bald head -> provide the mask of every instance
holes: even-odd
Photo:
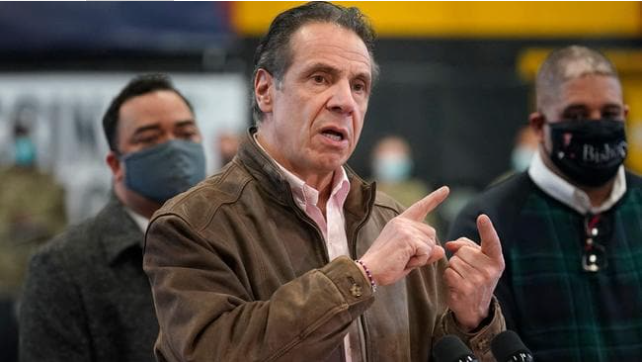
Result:
[[[581,46],[570,46],[552,52],[546,59],[539,69],[536,80],[536,85],[537,107],[541,111],[558,99],[560,95],[561,86],[567,81],[591,75],[600,75],[612,77],[618,80],[618,76],[614,66],[604,55],[594,50]]]

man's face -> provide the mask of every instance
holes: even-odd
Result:
[[[186,103],[176,93],[171,91],[161,90],[132,98],[125,102],[120,109],[117,133],[117,147],[120,154],[125,155],[132,153],[176,139],[191,141],[201,143],[201,135],[197,127],[192,113]],[[108,160],[117,181],[122,181],[124,174],[124,169],[116,157],[112,157],[113,161]]]
[[[365,45],[358,35],[351,31],[330,23],[312,23],[303,26],[294,33],[290,40],[291,64],[280,82],[264,71],[260,71],[255,82],[255,91],[259,105],[265,114],[258,133],[260,142],[280,164],[304,179],[312,175],[327,175],[345,163],[356,147],[362,128],[372,84],[372,61]]]
[[[553,123],[570,120],[597,120],[602,119],[623,121],[628,111],[623,102],[622,91],[619,81],[615,77],[600,75],[589,75],[583,77],[572,79],[562,84],[560,88],[560,95],[557,102],[553,102],[542,110],[543,115],[547,123]],[[546,150],[551,150],[550,137],[546,136],[547,130],[539,130],[538,135],[545,145]]]
[[[118,127],[118,151],[124,155],[166,142],[173,139],[179,139],[197,142],[201,142],[201,136],[195,122],[194,117],[186,103],[175,92],[162,90],[135,97],[127,101],[121,106]]]

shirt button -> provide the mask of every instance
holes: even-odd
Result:
[[[357,284],[355,283],[351,285],[350,291],[352,295],[353,296],[358,298],[362,296],[362,288]]]

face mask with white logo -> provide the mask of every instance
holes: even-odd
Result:
[[[550,155],[552,162],[570,179],[580,185],[590,187],[598,187],[603,185],[614,177],[627,156],[627,146],[624,122],[613,120],[574,120],[549,123],[552,148]]]

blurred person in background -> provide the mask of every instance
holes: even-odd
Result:
[[[428,194],[430,190],[426,184],[420,180],[411,177],[414,165],[410,147],[406,140],[398,136],[387,136],[378,141],[373,149],[371,160],[373,178],[377,181],[378,190],[386,193],[402,204],[404,207],[408,207]]]
[[[45,242],[63,230],[67,224],[64,201],[65,197],[64,189],[56,182],[53,176],[38,169],[36,144],[32,136],[35,123],[33,113],[29,106],[19,108],[13,120],[13,164],[0,170],[0,244],[0,336],[2,340],[0,347],[0,353],[7,361],[16,360],[18,344],[17,315],[21,291],[29,258],[35,250]]]
[[[15,117],[13,126],[14,164],[0,170],[0,248],[0,295],[18,296],[24,277],[29,256],[40,245],[64,229],[67,223],[64,205],[64,190],[51,175],[38,170],[36,163],[37,153],[31,130],[35,123],[21,112]]]
[[[377,142],[372,151],[371,162],[372,175],[377,184],[377,189],[387,194],[404,206],[408,207],[421,199],[431,191],[427,184],[421,180],[412,177],[412,172],[414,167],[414,163],[410,146],[406,140],[399,136],[386,136]],[[426,219],[426,222],[439,230],[439,226],[434,213],[429,213]]]
[[[325,2],[311,2],[283,12],[275,18],[255,54],[253,85],[253,108],[256,124],[245,136],[236,158],[219,173],[163,206],[148,225],[143,265],[151,281],[160,330],[155,349],[158,361],[428,361],[433,343],[443,334],[456,334],[468,342],[484,360],[490,360],[489,341],[504,328],[503,316],[492,293],[504,265],[499,242],[488,218],[480,217],[480,229],[485,236],[482,248],[471,241],[459,240],[447,245],[460,259],[447,264],[433,228],[423,222],[426,216],[449,195],[447,187],[441,188],[406,209],[344,166],[358,144],[377,69],[372,53],[374,34],[361,11]]]
[[[152,349],[158,330],[149,284],[142,268],[142,247],[146,228],[150,217],[166,200],[190,188],[205,177],[205,159],[200,135],[191,105],[173,85],[167,76],[156,74],[134,78],[112,101],[103,118],[103,126],[110,150],[105,160],[113,175],[113,197],[98,215],[71,228],[38,251],[31,261],[20,316],[20,360],[25,361],[154,361]]]
[[[508,328],[516,330],[534,353],[536,361],[642,361],[642,194],[642,179],[624,170],[623,164],[627,151],[624,122],[629,109],[624,103],[620,81],[612,63],[600,53],[586,47],[572,46],[552,52],[540,67],[536,80],[537,111],[530,115],[530,125],[537,136],[539,147],[528,169],[489,189],[468,205],[450,230],[450,235],[476,238],[475,220],[480,213],[487,213],[495,223],[501,240],[507,268],[500,280],[496,293],[505,314]]]
[[[510,169],[499,176],[490,183],[491,186],[507,179],[511,176],[517,173],[523,172],[527,170],[535,154],[539,149],[539,140],[536,133],[530,125],[526,125],[519,128],[516,134],[510,161]]]
[[[538,151],[539,147],[539,140],[536,133],[530,125],[527,125],[520,128],[517,133],[515,140],[514,147],[511,153],[511,171],[515,173],[522,172],[527,170],[534,156]]]

